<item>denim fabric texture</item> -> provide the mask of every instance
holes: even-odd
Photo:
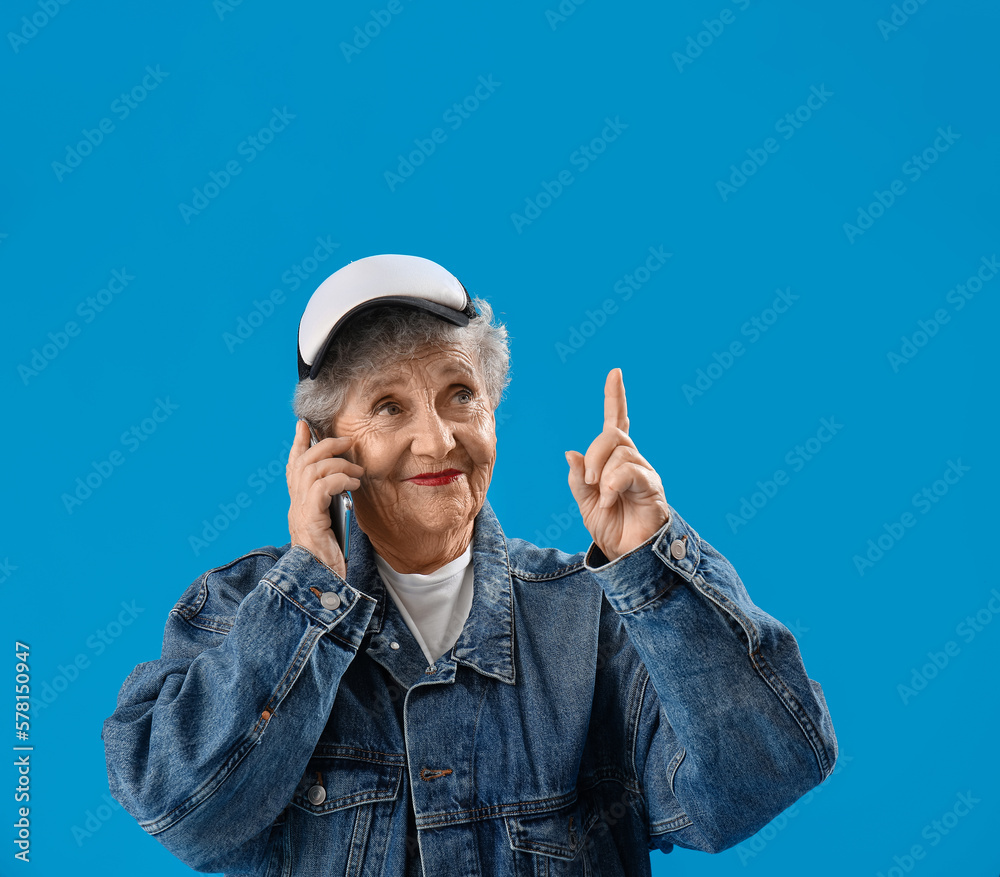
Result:
[[[167,619],[161,658],[135,667],[103,728],[111,791],[144,829],[192,868],[234,875],[496,877],[649,875],[649,849],[722,850],[750,836],[831,773],[838,747],[821,688],[807,677],[795,639],[787,629],[752,603],[734,568],[671,507],[669,523],[642,546],[608,564],[597,548],[574,556],[505,537],[488,503],[477,516],[473,541],[475,590],[470,616],[454,648],[430,667],[380,581],[368,539],[354,525],[346,582],[302,547],[264,547],[203,575],[186,590]]]

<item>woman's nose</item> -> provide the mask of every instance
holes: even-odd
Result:
[[[414,433],[411,445],[411,450],[414,455],[442,461],[456,445],[451,423],[442,418],[436,410],[432,409],[421,409],[420,415],[414,420]]]

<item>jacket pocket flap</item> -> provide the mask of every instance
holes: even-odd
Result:
[[[512,849],[533,853],[538,853],[568,860],[574,859],[584,845],[586,836],[597,819],[597,814],[588,815],[578,802],[569,806],[539,814],[508,816],[505,821]]]
[[[405,761],[404,754],[389,754],[342,746],[326,746],[317,748],[293,797],[293,804],[313,814],[321,815],[365,803],[394,800],[399,793]]]

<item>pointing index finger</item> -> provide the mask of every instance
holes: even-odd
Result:
[[[620,368],[614,368],[609,372],[605,386],[604,417],[604,427],[620,429],[627,434],[629,427],[625,391],[622,372]]]

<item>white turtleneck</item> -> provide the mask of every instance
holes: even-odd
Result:
[[[471,542],[463,554],[439,569],[427,574],[408,574],[397,572],[376,552],[375,562],[387,590],[431,666],[455,644],[469,615],[473,593],[473,574],[472,549]]]

